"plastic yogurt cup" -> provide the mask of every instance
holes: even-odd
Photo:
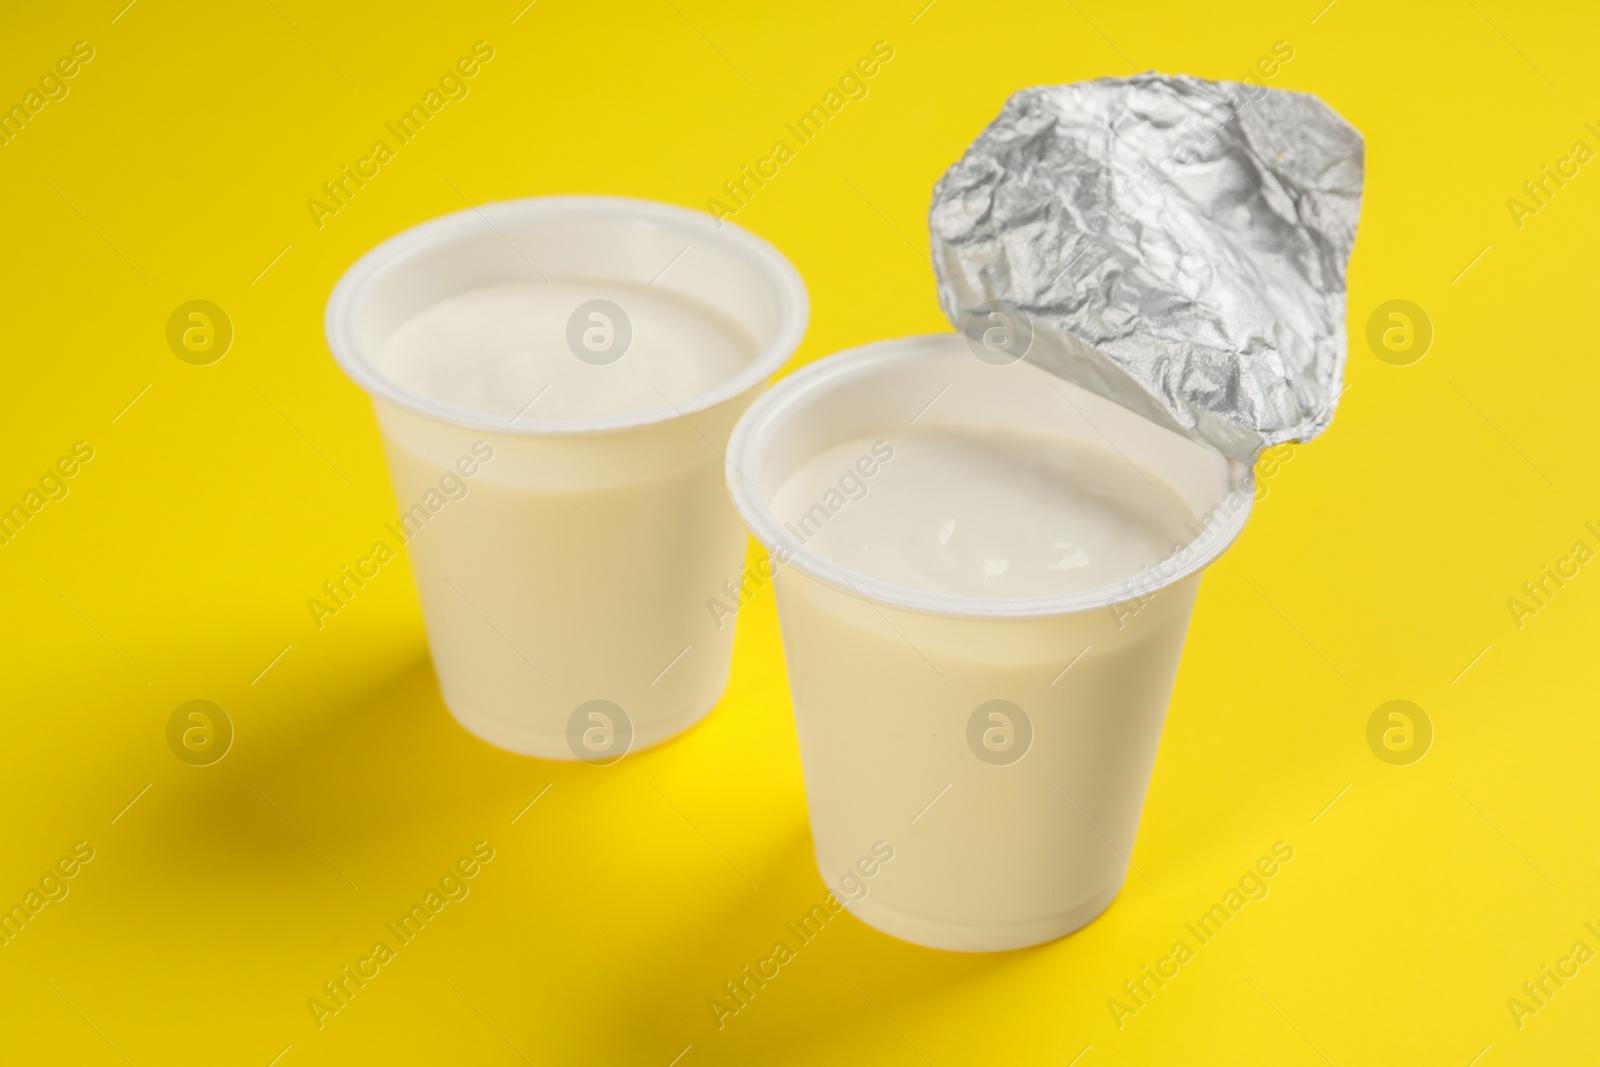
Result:
[[[493,203],[428,221],[384,242],[354,263],[332,292],[325,319],[329,343],[340,366],[372,398],[400,511],[392,529],[409,547],[441,691],[449,710],[469,731],[500,747],[539,757],[604,763],[686,729],[713,708],[727,682],[733,631],[708,612],[705,603],[741,572],[746,539],[723,491],[723,453],[734,422],[798,345],[807,321],[807,296],[796,270],[771,245],[734,225],[680,207],[608,197],[561,197]]]
[[[726,479],[740,516],[777,566],[774,580],[819,870],[830,883],[883,844],[894,852],[844,902],[861,920],[903,940],[944,949],[982,951],[1036,945],[1080,928],[1107,908],[1123,884],[1201,573],[1239,535],[1251,506],[1250,469],[1022,361],[1001,366],[976,358],[960,334],[885,341],[834,355],[785,377],[746,412],[730,440]]]

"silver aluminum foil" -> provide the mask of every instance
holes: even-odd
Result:
[[[1151,74],[1021,90],[936,186],[930,216],[932,247],[942,310],[976,344],[991,322],[1004,326],[987,335],[1048,370],[1247,463],[1266,445],[1313,437],[1329,425],[1342,385],[1345,351],[1345,275],[1358,221],[1363,174],[1363,140],[1358,132],[1315,96],[1251,85]]]

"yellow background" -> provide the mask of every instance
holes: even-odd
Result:
[[[555,0],[354,6],[279,0],[223,5],[111,0],[90,5],[7,4],[0,32],[0,103],[13,104],[79,39],[96,55],[0,155],[5,343],[0,504],[16,501],[79,439],[96,456],[0,555],[4,713],[0,902],[18,902],[54,860],[85,839],[97,855],[0,955],[0,1057],[8,1062],[304,1064],[321,1063],[932,1064],[1544,1064],[1600,1061],[1600,963],[1591,963],[1519,1030],[1505,1002],[1600,923],[1595,645],[1600,565],[1589,564],[1519,630],[1506,603],[1600,521],[1593,345],[1600,164],[1590,163],[1519,229],[1506,202],[1600,121],[1593,13],[1484,0],[1419,5],[1343,0],[1213,11],[1176,3],[922,1],[785,5],[656,0],[620,8]],[[1152,69],[1235,79],[1282,40],[1295,55],[1268,84],[1318,93],[1367,137],[1367,196],[1350,278],[1350,386],[1331,430],[1276,470],[1243,538],[1205,578],[1133,859],[1139,869],[1107,914],[1076,936],[1032,950],[977,956],[925,951],[841,918],[720,1032],[705,1002],[820,898],[770,589],[741,614],[732,683],[717,710],[683,739],[602,770],[516,758],[457,728],[438,699],[407,563],[390,566],[319,632],[304,602],[375,539],[395,511],[369,406],[325,350],[322,307],[338,274],[376,241],[468,202],[559,193],[618,193],[702,207],[880,39],[896,54],[853,102],[737,218],[789,254],[810,287],[813,318],[796,364],[875,339],[940,329],[924,229],[931,186],[1016,88]],[[319,1032],[305,1003],[479,839],[497,850],[471,889]],[[1152,1003],[1118,1030],[1105,1004],[1278,839],[1296,858]],[[480,39],[496,50],[471,87],[319,231],[305,203]],[[164,738],[169,714],[191,698],[217,702],[238,731],[226,759],[201,769],[176,760]],[[227,357],[205,368],[179,362],[164,341],[172,309],[197,297],[223,306],[237,333]],[[1425,708],[1436,737],[1420,763],[1386,766],[1365,743],[1368,715],[1394,697]],[[1391,367],[1366,347],[1367,318],[1392,298],[1424,307],[1436,336],[1421,362]]]

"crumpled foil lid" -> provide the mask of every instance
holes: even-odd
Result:
[[[1313,437],[1329,425],[1342,385],[1345,351],[1345,274],[1357,227],[1363,176],[1363,140],[1358,132],[1313,95],[1236,83],[1151,74],[1021,90],[937,184],[929,219],[941,308],[982,357],[1023,358],[1246,463],[1267,445]]]

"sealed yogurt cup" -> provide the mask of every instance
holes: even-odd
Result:
[[[937,948],[970,951],[1012,949],[1052,940],[1085,925],[1111,904],[1127,874],[1138,822],[1202,571],[1236,539],[1249,513],[1253,485],[1248,467],[1022,361],[999,365],[977,358],[960,334],[887,341],[840,353],[790,374],[751,406],[734,431],[728,450],[727,484],[742,520],[770,553],[819,871],[858,918],[897,938]]]
[[[705,607],[741,571],[746,539],[723,491],[723,453],[734,422],[796,348],[806,328],[807,296],[797,272],[773,246],[734,225],[666,204],[607,197],[557,197],[488,204],[425,222],[377,246],[349,268],[332,293],[325,316],[328,341],[339,365],[372,398],[400,511],[391,533],[408,544],[444,702],[465,728],[495,745],[542,758],[606,763],[686,729],[710,711],[727,683],[733,632]]]

